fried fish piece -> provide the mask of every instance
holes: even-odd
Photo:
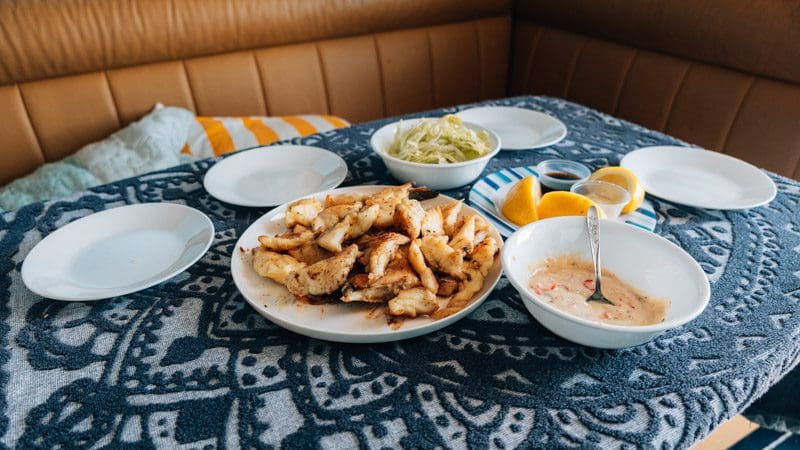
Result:
[[[258,237],[259,242],[264,248],[275,251],[281,252],[296,248],[313,241],[314,237],[314,233],[310,231],[304,231],[300,233],[285,233],[274,236],[269,236],[263,235]]]
[[[311,229],[316,233],[320,233],[325,231],[336,224],[350,214],[358,212],[364,204],[359,201],[354,203],[333,205],[325,208],[314,218],[311,224]]]
[[[291,293],[297,296],[319,296],[333,293],[345,284],[348,275],[355,263],[359,252],[357,246],[353,244],[344,249],[341,253],[290,273],[286,279],[286,286]]]
[[[494,262],[494,255],[498,252],[499,248],[498,242],[493,237],[487,237],[480,242],[475,248],[470,255],[470,265],[475,268],[485,277],[491,268]]]
[[[458,280],[449,276],[444,276],[437,279],[439,286],[437,293],[436,291],[437,296],[444,297],[448,297],[452,295],[457,291],[458,287]]]
[[[393,261],[387,269],[384,275],[379,278],[370,280],[369,287],[385,287],[390,289],[394,292],[420,285],[420,279],[410,266],[405,258],[398,258]]]
[[[400,186],[395,186],[384,189],[368,197],[364,201],[365,205],[378,205],[380,209],[374,225],[379,228],[387,228],[394,225],[394,215],[396,207],[403,199],[407,199],[411,188],[411,183],[407,183]]]
[[[363,207],[359,212],[348,215],[338,223],[319,237],[317,240],[318,246],[335,253],[339,253],[345,240],[357,238],[367,232],[373,225],[378,215],[379,209],[377,205]]]
[[[445,234],[451,237],[456,230],[459,214],[463,205],[463,200],[459,200],[450,204],[442,209],[443,221],[443,226]]]
[[[432,270],[426,265],[424,257],[419,247],[420,243],[419,240],[415,240],[410,243],[408,251],[408,259],[412,267],[419,276],[422,284],[425,288],[434,293],[438,292],[439,288],[439,284]]]
[[[444,235],[444,220],[441,209],[440,207],[434,207],[426,211],[421,224],[421,233],[423,236],[432,235]]]
[[[332,253],[320,247],[314,242],[309,242],[299,247],[289,250],[288,254],[297,260],[309,265],[328,258],[332,256]]]
[[[487,221],[483,217],[479,215],[475,215],[475,237],[474,242],[479,242],[483,241],[486,237],[490,236],[491,231],[491,227]]]
[[[420,235],[422,222],[426,214],[425,210],[417,200],[404,199],[396,206],[394,214],[395,225],[401,229],[410,239],[415,239]]]
[[[301,269],[307,265],[298,261],[291,256],[274,252],[266,249],[263,247],[258,247],[253,250],[253,267],[258,275],[271,279],[281,284],[285,284],[286,280],[290,273]]]
[[[368,263],[369,271],[369,279],[376,279],[384,275],[386,268],[397,252],[401,245],[409,244],[410,240],[407,236],[397,233],[392,232],[388,233],[382,233],[377,236],[375,240],[371,242],[370,254]]]
[[[420,239],[420,249],[426,262],[435,270],[446,273],[454,277],[459,279],[463,278],[462,270],[463,260],[463,256],[462,252],[455,250],[448,245],[448,238],[445,236],[425,236]]]
[[[334,195],[327,195],[325,201],[325,207],[327,208],[332,206],[341,205],[348,205],[362,202],[368,195],[363,193],[357,192],[353,192],[349,193]]]
[[[359,289],[355,289],[354,287],[346,286],[343,290],[343,294],[340,300],[346,303],[355,302],[378,303],[384,303],[393,297],[394,295],[393,291],[389,288],[385,287],[371,287]]]
[[[304,227],[309,227],[314,219],[323,208],[321,202],[315,198],[306,198],[293,202],[288,207],[285,216],[285,221],[287,228],[292,228],[296,225],[301,225]]]
[[[475,216],[471,215],[465,219],[460,227],[455,233],[449,243],[450,247],[460,252],[469,253],[474,249],[475,243],[474,241],[475,237]]]
[[[388,302],[388,309],[390,314],[396,316],[405,316],[414,318],[420,315],[430,314],[437,310],[438,306],[435,294],[424,288],[413,288],[411,289],[401,290],[397,295]]]
[[[465,278],[459,282],[459,291],[451,297],[446,307],[437,311],[432,317],[439,319],[452,315],[466,307],[483,286],[485,278],[478,269],[467,266],[464,271]]]

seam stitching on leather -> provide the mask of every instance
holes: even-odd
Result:
[[[115,114],[117,118],[118,124],[118,129],[122,127],[122,120],[120,114],[119,108],[108,78],[107,70],[102,70],[103,77],[114,107]]]
[[[192,103],[192,109],[196,116],[199,113],[197,103],[194,92],[194,89],[184,59],[181,59],[180,61],[189,91],[190,95],[190,99]]]
[[[734,125],[738,119],[743,105],[745,101],[749,96],[756,81],[756,77],[752,76],[749,84],[736,109],[736,112],[734,116],[727,129],[720,148],[720,153],[726,153],[726,150],[729,138]]]
[[[614,104],[612,110],[612,115],[616,115],[621,100],[621,96],[625,88],[626,83],[633,66],[639,54],[639,49],[634,47],[634,53],[627,66],[624,72],[616,94]]]
[[[433,103],[433,107],[438,107],[439,105],[436,89],[434,74],[434,62],[432,45],[432,41],[430,33],[430,27],[426,27],[426,36],[428,47],[428,52],[430,67],[429,74],[430,76],[431,92]]]
[[[582,44],[578,49],[575,56],[571,62],[571,68],[569,69],[569,73],[565,81],[565,85],[562,97],[568,100],[571,87],[571,85],[577,66],[578,61],[582,55],[585,48],[591,38],[584,37]]]
[[[531,79],[533,72],[533,62],[541,37],[544,33],[546,27],[539,26],[535,34],[529,55],[528,56],[525,68],[525,77],[523,81],[523,93],[532,92],[533,88],[531,86]]]
[[[377,35],[372,33],[372,38],[374,50],[375,51],[379,77],[380,81],[380,88],[382,103],[382,111],[383,117],[387,117],[387,101],[385,85],[385,81],[384,77],[382,64],[380,56],[381,55],[379,47],[377,41]]]
[[[25,114],[34,136],[40,154],[42,158],[42,162],[44,163],[48,162],[47,156],[45,153],[43,145],[41,141],[35,125],[30,114],[29,108],[26,101],[19,83],[16,83],[14,86],[22,104]]]
[[[473,27],[474,37],[476,42],[477,48],[478,68],[478,72],[477,76],[478,80],[478,89],[477,96],[476,100],[482,99],[486,97],[485,91],[483,83],[483,65],[482,44],[481,35],[479,27],[479,20],[473,20]]]
[[[324,62],[321,55],[321,51],[318,42],[314,42],[314,45],[317,57],[318,64],[320,69],[320,73],[322,78],[323,89],[325,93],[326,111],[327,114],[332,114],[331,106],[325,67]]]
[[[270,111],[268,100],[267,91],[264,85],[264,80],[262,75],[261,70],[255,55],[255,51],[250,51],[255,67],[257,75],[259,79],[259,87],[262,92],[262,99],[264,102],[264,115],[269,117]]]
[[[689,61],[676,88],[671,100],[668,105],[667,114],[663,122],[663,126],[660,126],[659,131],[667,131],[672,115],[674,107],[675,102],[682,89],[684,83],[693,64],[693,61]]]

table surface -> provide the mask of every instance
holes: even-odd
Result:
[[[619,351],[590,349],[553,336],[529,316],[512,286],[504,278],[483,305],[470,316],[436,333],[403,342],[375,345],[333,344],[296,335],[266,321],[247,305],[230,279],[230,252],[240,233],[267,210],[232,207],[210,197],[201,186],[212,159],[99,187],[70,199],[34,205],[0,216],[0,340],[0,443],[10,446],[85,446],[142,444],[169,447],[202,448],[272,446],[466,447],[575,446],[686,448],[718,424],[737,414],[799,362],[800,347],[800,183],[772,175],[780,191],[772,204],[745,212],[704,211],[651,199],[659,217],[658,233],[685,248],[705,269],[713,287],[710,305],[699,318],[644,345]],[[35,244],[58,227],[93,212],[127,204],[164,201],[186,204],[209,214],[217,232],[211,249],[198,263],[171,280],[138,293],[97,302],[73,303],[44,300],[24,288],[19,271],[24,257]],[[520,97],[482,103],[525,107],[552,114],[568,124],[568,137],[554,146],[534,151],[502,152],[490,162],[487,172],[556,157],[578,160],[595,167],[618,163],[623,154],[641,146],[681,143],[675,139],[560,99]],[[391,120],[384,120],[291,141],[328,148],[346,159],[350,172],[344,185],[392,183],[381,161],[370,152],[368,141],[372,131]],[[467,187],[446,193],[463,199]],[[435,110],[436,115],[466,107]]]

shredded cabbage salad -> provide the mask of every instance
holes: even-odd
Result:
[[[446,115],[440,118],[424,119],[417,124],[402,132],[402,121],[395,132],[394,140],[386,153],[397,158],[413,162],[434,164],[451,163],[467,161],[485,155],[491,151],[489,136],[485,131],[474,131],[463,124],[460,118],[454,115]]]

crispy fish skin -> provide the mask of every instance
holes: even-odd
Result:
[[[300,233],[286,233],[274,236],[259,236],[258,239],[261,245],[267,249],[279,252],[290,250],[296,248],[313,241],[314,237],[314,233],[310,231],[304,231]]]
[[[390,232],[378,235],[377,240],[371,247],[368,263],[369,273],[369,279],[373,280],[383,276],[388,265],[394,257],[401,245],[409,244],[410,240],[407,236],[397,233]]]
[[[315,263],[333,256],[332,253],[320,247],[314,242],[309,242],[299,247],[288,250],[288,254],[297,260],[308,265]]]
[[[285,284],[286,280],[290,273],[301,269],[307,265],[298,261],[291,256],[275,252],[268,250],[263,247],[258,247],[253,250],[253,268],[259,276],[268,278],[281,284]]]
[[[401,229],[409,239],[416,239],[420,234],[423,220],[426,214],[425,210],[417,200],[402,199],[396,207],[394,214],[395,225]]]
[[[411,289],[401,290],[397,295],[388,302],[388,309],[390,314],[394,316],[404,316],[414,318],[420,315],[430,314],[437,310],[436,295],[424,288],[413,288]]]
[[[425,288],[434,293],[438,292],[439,288],[439,284],[432,270],[426,265],[424,257],[419,246],[419,240],[415,240],[410,243],[408,253],[408,257],[410,264],[419,276],[422,284]]]
[[[437,206],[426,211],[421,224],[421,232],[422,236],[433,235],[444,235],[444,219],[442,213],[441,208]]]
[[[444,231],[447,236],[452,236],[455,231],[458,222],[459,214],[463,205],[463,200],[456,201],[458,202],[453,202],[447,206],[442,208],[443,221],[443,225]]]
[[[448,245],[448,238],[445,236],[426,236],[420,239],[420,248],[425,260],[433,269],[447,274],[459,279],[463,278],[462,268],[463,264],[463,256],[462,252],[455,250]]]
[[[304,227],[309,227],[314,219],[323,208],[321,202],[315,198],[306,198],[293,202],[288,207],[285,216],[285,223],[287,227],[291,229],[297,225],[301,225]]]
[[[485,278],[477,269],[468,266],[464,271],[465,278],[459,284],[459,291],[451,297],[446,307],[435,312],[434,318],[439,319],[452,315],[466,307],[483,286]]]
[[[358,255],[358,246],[351,245],[340,253],[334,256],[290,273],[286,279],[286,288],[293,294],[297,296],[319,296],[333,293],[344,285],[348,275],[355,263]]]
[[[475,237],[475,216],[473,215],[468,217],[463,221],[461,226],[455,233],[449,243],[450,247],[458,251],[463,252],[466,254],[470,253],[474,249],[475,243],[474,241]]]
[[[311,229],[316,233],[320,233],[335,225],[345,217],[360,210],[363,205],[360,201],[355,203],[347,204],[339,204],[330,206],[322,210],[313,220],[311,224]]]

